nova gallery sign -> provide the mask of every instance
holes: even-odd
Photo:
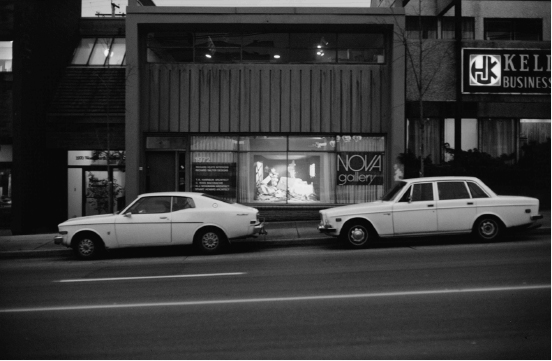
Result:
[[[490,93],[513,94],[551,94],[551,59],[550,50],[532,49],[494,49],[466,48],[462,51],[462,93]]]

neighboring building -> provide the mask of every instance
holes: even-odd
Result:
[[[259,208],[267,220],[316,219],[321,208],[378,199],[403,171],[397,157],[408,149],[420,153],[419,98],[415,85],[416,36],[421,32],[428,50],[423,65],[424,73],[433,75],[429,89],[424,95],[425,153],[437,163],[447,159],[442,145],[460,143],[463,149],[478,148],[493,155],[510,154],[519,155],[522,143],[550,139],[550,1],[462,1],[463,42],[454,41],[454,1],[424,1],[423,18],[417,17],[416,1],[372,1],[372,7],[350,7],[342,3],[333,7],[286,7],[209,7],[205,6],[157,7],[150,1],[131,0],[123,18],[80,18],[80,1],[44,2],[27,0],[8,3],[2,16],[14,16],[8,27],[0,26],[0,65],[7,62],[1,44],[13,44],[13,72],[0,72],[0,188],[3,196],[13,199],[11,229],[14,234],[54,231],[58,223],[71,217],[116,211],[142,192],[181,190],[207,192]],[[457,64],[461,63],[462,48],[466,58],[494,59],[507,53],[508,67],[518,70],[533,61],[533,80],[522,80],[530,89],[503,89],[492,83],[479,89],[477,82],[457,83]],[[524,75],[503,73],[516,80]],[[483,66],[475,62],[474,75]],[[111,183],[113,201],[108,201]]]
[[[406,105],[407,129],[407,148],[421,156],[421,144],[425,147],[423,155],[431,158],[435,164],[451,158],[444,150],[445,143],[454,149],[459,140],[461,150],[478,149],[495,157],[506,155],[515,160],[520,157],[523,145],[533,142],[545,142],[550,139],[551,130],[550,83],[550,46],[551,26],[550,1],[467,1],[447,0],[423,1],[420,12],[418,0],[405,1],[406,23],[405,33],[408,46],[413,54],[413,63],[407,60],[407,100]],[[423,78],[428,89],[423,95],[424,139],[422,143],[419,120],[419,94],[414,77],[420,70],[418,58],[418,39],[421,31],[424,45]],[[458,48],[455,39],[455,10],[461,4],[462,40]],[[457,77],[456,64],[462,64],[461,79]]]

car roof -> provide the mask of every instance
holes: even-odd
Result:
[[[422,177],[416,178],[402,179],[402,181],[410,183],[416,182],[420,182],[443,181],[468,181],[466,180],[475,181],[480,181],[479,179],[475,177],[465,176],[440,176],[436,177]]]
[[[144,193],[139,195],[138,198],[150,196],[178,196],[185,197],[200,196],[204,194],[205,193],[193,192],[184,192],[172,191],[170,192],[160,192]]]

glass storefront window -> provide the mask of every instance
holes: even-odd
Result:
[[[252,137],[240,137],[240,145],[239,149],[242,151],[276,151],[280,150],[285,151],[287,148],[287,141],[286,137],[278,136],[256,136]]]
[[[237,150],[238,139],[234,136],[221,136],[217,137],[203,136],[193,136],[191,142],[191,150],[207,150],[211,151],[222,150]]]
[[[0,41],[0,72],[11,72],[12,70],[13,48],[13,42],[11,41]]]
[[[195,192],[206,193],[223,199],[230,202],[235,202],[237,198],[236,192],[237,164],[237,154],[233,152],[192,152],[192,178],[191,191]]]
[[[146,149],[173,149],[186,150],[186,138],[182,137],[146,137]]]
[[[80,44],[75,51],[73,58],[72,65],[87,65],[90,57],[90,54],[94,46],[95,42],[95,38],[82,38]]]
[[[326,151],[335,150],[336,145],[335,137],[303,137],[289,136],[289,151],[298,151],[302,150],[311,151]]]

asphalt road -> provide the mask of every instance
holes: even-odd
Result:
[[[365,250],[349,250],[337,244],[303,247],[235,248],[233,253],[217,256],[177,255],[147,251],[120,253],[105,260],[84,262],[65,257],[2,260],[0,264],[0,357],[7,359],[383,359],[551,359],[550,236],[532,235],[519,240],[488,244],[458,242],[444,245],[410,240]]]

